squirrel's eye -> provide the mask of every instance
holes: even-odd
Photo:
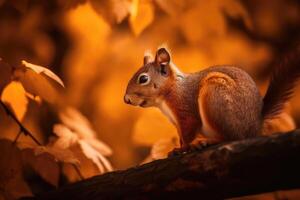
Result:
[[[150,78],[147,74],[143,73],[139,75],[138,79],[138,83],[141,85],[146,85],[150,82]]]

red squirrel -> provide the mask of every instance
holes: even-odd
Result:
[[[137,106],[146,107],[154,106],[159,108],[169,119],[176,127],[179,135],[181,147],[174,149],[170,155],[188,151],[224,141],[229,141],[243,139],[257,136],[262,134],[264,121],[276,117],[282,110],[286,101],[291,97],[293,88],[300,74],[300,49],[296,54],[290,55],[274,70],[270,84],[264,97],[261,96],[257,87],[253,80],[246,72],[239,68],[232,66],[215,66],[209,67],[201,71],[193,73],[184,73],[179,70],[171,60],[171,56],[166,48],[158,48],[154,59],[151,54],[144,55],[144,64],[133,76],[128,84],[124,98],[125,103]]]

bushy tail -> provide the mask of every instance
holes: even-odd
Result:
[[[277,115],[281,113],[284,107],[285,102],[286,102],[291,98],[293,94],[293,90],[296,83],[300,76],[300,45],[298,45],[296,49],[295,49],[287,55],[286,55],[278,66],[275,66],[268,89],[264,98],[263,99],[263,103],[264,103],[262,111],[262,115],[264,119],[271,119],[277,117]]]

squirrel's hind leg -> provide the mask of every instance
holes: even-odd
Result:
[[[236,93],[237,88],[235,82],[232,78],[225,74],[220,72],[212,72],[202,79],[200,86],[198,101],[199,108],[199,112],[202,123],[201,131],[207,140],[212,141],[222,141],[234,138],[241,125],[239,122],[241,120],[239,110],[242,105],[238,105],[243,102],[239,102],[240,98]]]

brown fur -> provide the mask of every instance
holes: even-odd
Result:
[[[255,84],[247,73],[237,68],[226,66],[228,67],[218,67],[208,68],[206,74],[201,82],[204,82],[200,89],[199,103],[205,104],[203,105],[204,111],[200,111],[207,122],[207,125],[211,127],[218,134],[217,137],[226,140],[232,140],[241,139],[258,135],[262,125],[260,114],[262,106],[262,101]],[[211,137],[210,133],[205,133],[206,130],[202,130],[207,137]]]
[[[300,75],[300,46],[297,46],[297,48],[292,50],[285,58],[281,60],[277,67],[275,65],[275,69],[272,75],[269,87],[263,100],[264,106],[262,111],[262,115],[264,119],[271,119],[277,117],[282,111],[286,102],[291,98],[293,93],[293,89],[297,80],[299,79]]]
[[[181,147],[185,150],[192,146],[207,143],[214,143],[222,141],[237,140],[256,136],[261,134],[263,125],[265,119],[275,115],[280,111],[283,103],[290,97],[292,87],[299,76],[300,72],[294,65],[299,64],[299,58],[294,58],[286,65],[289,69],[284,69],[282,74],[276,72],[264,100],[260,95],[257,86],[249,75],[244,71],[238,68],[230,66],[218,66],[210,67],[200,72],[187,74],[180,72],[172,62],[169,54],[166,49],[162,48],[157,51],[154,61],[151,61],[151,57],[144,57],[145,64],[133,77],[129,82],[124,100],[128,103],[145,107],[153,106],[159,107],[172,120],[176,127],[181,141]],[[146,73],[151,79],[148,85],[139,85],[138,78],[141,73]],[[288,76],[292,76],[290,84],[288,81]]]

